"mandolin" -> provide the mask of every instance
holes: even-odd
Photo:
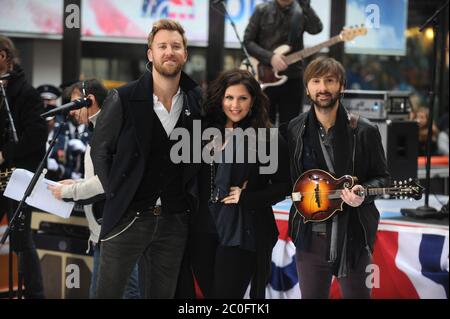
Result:
[[[343,188],[351,189],[357,183],[357,179],[349,175],[345,175],[337,179],[327,172],[319,169],[313,169],[305,172],[298,178],[294,185],[291,198],[296,209],[300,215],[304,218],[304,222],[321,222],[326,220],[339,211],[343,211],[344,202],[341,198],[341,193]],[[367,188],[356,194],[360,196],[384,195],[396,198],[413,198],[417,200],[422,197],[423,187],[411,179],[408,181],[398,182],[394,182],[392,186],[385,188]]]
[[[14,170],[14,168],[8,169],[1,169],[0,172],[0,192],[3,193],[6,188],[8,182]]]

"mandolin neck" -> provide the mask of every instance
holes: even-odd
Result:
[[[398,190],[395,188],[364,188],[364,190],[355,193],[359,196],[371,196],[384,195],[388,195]],[[342,191],[343,190],[340,190],[336,192],[329,195],[329,199],[339,199],[341,195]]]

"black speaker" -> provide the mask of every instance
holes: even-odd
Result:
[[[57,236],[51,236],[43,234],[36,234],[34,238],[40,260],[44,286],[44,293],[47,299],[88,299],[93,263],[93,257],[85,254],[86,246],[86,241],[77,239]]]
[[[376,123],[379,127],[386,156],[388,170],[391,175],[392,180],[403,180],[411,178],[417,178],[418,166],[417,162],[418,154],[418,125],[416,121],[400,120],[389,120]]]
[[[75,216],[65,219],[52,215],[43,212],[35,211],[32,217],[33,238],[41,264],[45,297],[51,299],[80,299],[89,298],[89,291],[93,265],[92,249],[90,255],[86,254],[88,243],[89,232],[85,218]]]

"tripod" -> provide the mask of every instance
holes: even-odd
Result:
[[[449,0],[447,0],[441,7],[437,9],[435,13],[420,27],[419,31],[423,32],[425,28],[431,25],[434,31],[432,63],[431,64],[432,69],[429,96],[429,116],[426,149],[426,169],[425,192],[425,199],[424,206],[421,206],[414,209],[401,209],[401,213],[410,217],[423,218],[430,218],[437,217],[441,214],[434,208],[429,206],[430,180],[431,156],[432,127],[433,121],[435,94],[436,71],[438,56],[438,37],[440,30],[438,21],[442,16],[443,11],[449,5]]]

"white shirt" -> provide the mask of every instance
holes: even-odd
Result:
[[[180,115],[183,108],[183,96],[179,87],[177,92],[172,99],[172,105],[169,113],[157,96],[153,94],[153,106],[154,110],[163,126],[169,137],[175,127]]]
[[[89,199],[104,192],[102,185],[97,175],[95,175],[92,161],[90,155],[91,149],[89,143],[86,148],[84,159],[84,164],[85,172],[84,179],[77,180],[75,184],[61,186],[61,197],[76,201]],[[89,242],[98,243],[101,227],[94,216],[92,204],[84,205],[84,209],[90,232]],[[101,111],[101,110],[89,117],[89,120],[95,127],[96,121]],[[87,254],[89,251],[88,247]]]

